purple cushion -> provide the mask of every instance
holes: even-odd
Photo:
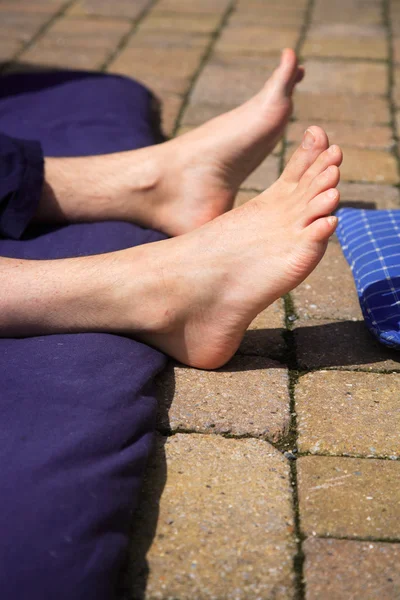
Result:
[[[156,407],[152,380],[165,364],[165,357],[159,352],[127,337],[94,333],[0,340],[0,532],[0,597],[9,600],[110,600],[115,597],[117,582],[127,546],[130,514],[136,503],[145,464],[151,447]],[[45,155],[62,156],[85,155],[131,149],[153,144],[157,139],[152,128],[152,98],[148,90],[128,79],[101,74],[68,72],[64,73],[13,75],[2,78],[0,97],[0,130],[14,137],[41,141]],[[29,227],[20,240],[0,239],[0,256],[30,258],[56,258],[107,252],[163,239],[162,234],[120,221],[52,227]]]

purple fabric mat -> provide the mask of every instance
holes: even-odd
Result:
[[[115,597],[115,589],[127,544],[130,513],[135,505],[152,439],[156,407],[152,380],[165,364],[165,357],[157,351],[124,336],[94,334],[62,335],[0,340],[0,599],[6,600],[110,600]],[[88,73],[69,72],[10,76],[0,79],[0,131],[15,137],[40,140],[46,156],[70,156],[106,153],[152,145],[156,140],[151,123],[151,96],[145,88],[125,78]],[[128,223],[108,222],[57,227],[29,228],[20,240],[0,239],[0,255],[9,257],[54,258],[87,255],[116,250],[162,239],[164,235]]]

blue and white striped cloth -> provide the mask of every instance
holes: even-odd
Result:
[[[354,278],[362,311],[367,325],[372,333],[379,341],[387,346],[400,350],[400,210],[366,210],[345,208],[339,210],[337,214],[339,221],[337,232],[344,254],[351,268]]]

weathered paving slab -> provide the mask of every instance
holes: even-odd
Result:
[[[303,319],[341,319],[358,320],[363,319],[351,271],[338,243],[330,242],[325,255],[323,259],[309,277],[292,292],[292,297],[294,301],[297,314]]]
[[[340,87],[329,93],[317,90],[313,92],[302,91],[301,84],[295,95],[295,99],[294,114],[299,120],[308,122],[310,124],[317,124],[321,121],[329,121],[350,123],[358,123],[362,126],[369,124],[389,124],[391,120],[389,106],[387,100],[381,97],[365,95],[354,95],[339,93]]]
[[[336,368],[371,370],[381,371],[400,370],[400,353],[389,349],[379,343],[372,337],[363,321],[336,321],[311,319],[297,321],[294,325],[294,333],[296,344],[297,358],[300,369],[305,370],[309,369]]]
[[[234,435],[248,435],[277,441],[287,433],[290,419],[287,369],[283,365],[262,357],[248,357],[236,356],[224,367],[216,371],[206,371],[190,369],[184,366],[171,364],[168,370],[158,380],[159,406],[158,428],[162,431],[191,431],[211,433],[222,433]]]
[[[343,600],[348,599],[377,600],[395,600],[400,597],[400,545],[378,542],[364,542],[344,540],[309,538],[304,544],[305,564],[306,600]]]
[[[350,206],[355,208],[374,209],[400,209],[400,200],[399,189],[393,186],[377,184],[340,182],[339,187],[341,201],[340,206]]]
[[[301,452],[309,452],[315,454],[338,454],[386,457],[400,457],[400,374],[388,374],[330,371],[311,373],[301,377],[296,387],[295,395],[298,431],[298,447]]]
[[[310,59],[305,62],[307,73],[307,77],[301,82],[300,87],[301,91],[316,92],[322,90],[326,93],[336,93],[339,89],[341,94],[357,94],[384,95],[388,93],[388,73],[386,65],[382,64],[364,61],[350,62],[349,61],[331,60],[327,62],[320,60]]]
[[[332,537],[394,539],[400,540],[400,461],[352,458],[307,456],[297,460],[298,484],[301,529],[307,535],[328,536]]]
[[[277,600],[292,600],[294,591],[292,562],[294,553],[292,503],[288,462],[267,443],[255,439],[237,440],[214,436],[177,434],[167,439],[159,438],[157,452],[147,472],[147,480],[140,509],[136,515],[130,563],[132,572],[131,597],[141,597],[147,570],[148,574],[146,600],[164,600],[175,598],[183,600],[223,598],[229,600],[247,600],[251,598],[273,598]],[[148,569],[145,565],[144,554],[150,546],[147,556]]]

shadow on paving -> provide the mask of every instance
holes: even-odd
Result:
[[[323,323],[314,320],[308,322],[306,326],[298,325],[294,331],[297,350],[297,361],[300,369],[342,368],[349,367],[353,368],[364,367],[382,371],[400,369],[400,351],[392,350],[378,343],[369,332],[364,321],[343,321]]]

